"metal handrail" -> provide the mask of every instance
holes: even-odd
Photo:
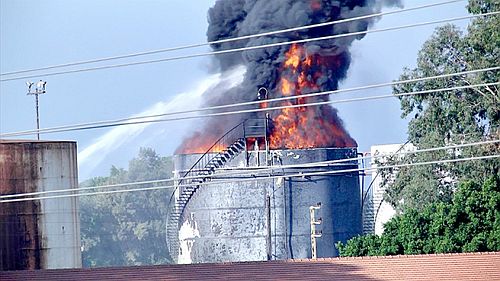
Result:
[[[249,121],[262,120],[260,119],[246,119],[239,123],[228,131],[216,141],[214,143],[191,167],[183,176],[177,184],[171,195],[169,199],[167,213],[167,237],[171,239],[168,229],[172,219],[171,214],[172,210],[175,210],[175,205],[173,205],[173,201],[175,194],[187,176],[188,177],[196,168],[197,175],[201,174],[202,171],[206,168],[208,164],[218,156],[223,154],[225,149],[229,147],[239,139],[244,138],[247,136],[245,124]],[[264,124],[264,126],[258,126],[253,125],[248,127],[253,132],[255,132],[255,128],[264,128],[263,134],[267,134],[267,124]],[[230,139],[229,136],[237,130],[241,126],[243,130],[242,134],[239,135]],[[215,155],[213,157],[209,157],[214,148],[219,146],[225,147]],[[259,134],[253,133],[250,137],[254,137]],[[181,213],[181,215],[184,210],[185,206],[183,206]],[[169,240],[169,249],[171,253],[170,241]],[[230,143],[226,143],[226,142],[228,138]],[[201,169],[198,169],[201,163]],[[264,120],[267,122],[267,119],[261,119]],[[184,204],[187,205],[187,202]]]
[[[232,128],[216,141],[214,143],[191,167],[188,171],[184,173],[184,175],[179,182],[173,191],[170,197],[168,202],[167,215],[167,236],[169,239],[168,243],[169,247],[169,251],[172,252],[172,249],[170,243],[172,239],[171,234],[172,236],[171,229],[169,232],[169,227],[172,222],[173,224],[173,219],[171,215],[174,210],[175,212],[175,206],[173,205],[173,201],[175,194],[179,188],[179,187],[184,181],[185,177],[192,173],[193,170],[201,163],[205,164],[205,160],[207,156],[213,149],[219,145],[221,141],[238,128],[244,124],[246,119]],[[206,161],[207,163],[221,153],[220,152],[215,156],[210,159],[211,160]],[[243,129],[243,136],[244,134],[244,127]],[[176,257],[171,257],[174,258]]]
[[[196,161],[188,172],[185,173],[183,179],[178,183],[181,184],[185,177],[200,163],[202,159],[208,155],[212,150],[215,147],[227,136],[240,126],[246,122],[246,120],[243,121],[231,129],[227,132],[214,143],[200,158]],[[215,157],[215,156],[208,161],[206,162],[208,162]]]
[[[177,186],[172,193],[172,194],[169,200],[169,206],[172,202],[172,200],[175,193],[178,189],[179,185],[184,181],[184,178],[188,176],[194,169],[203,159],[206,156],[210,153],[213,148],[217,146],[222,139],[234,130],[240,126],[245,123],[246,119],[244,121],[240,123],[227,132],[215,142],[191,167],[184,175],[179,182]]]
[[[250,120],[260,120],[258,119],[245,119],[245,120],[241,122],[232,128],[216,141],[214,143],[202,156],[198,159],[184,175],[181,179],[178,184],[179,186],[184,180],[184,178],[188,176],[196,167],[203,159],[206,156],[211,152],[213,148],[217,146],[221,140],[222,140],[228,135],[240,126],[243,125]],[[169,206],[174,196],[174,195],[178,188],[178,185],[174,190],[169,200]],[[245,126],[243,126],[243,135],[243,139],[245,136]],[[252,127],[258,127],[265,128],[265,126],[249,126]],[[217,156],[220,152],[218,154],[211,158],[208,162]]]

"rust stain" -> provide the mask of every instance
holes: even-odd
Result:
[[[41,208],[39,201],[28,201],[22,202],[2,203],[0,210],[0,270],[9,270],[40,269],[43,265],[44,255],[41,246],[41,234],[39,230],[39,224]],[[36,192],[39,175],[37,144],[25,142],[15,143],[8,143],[0,142],[0,194],[4,195],[29,192]]]

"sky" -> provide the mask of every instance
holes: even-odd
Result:
[[[216,1],[148,0],[94,0],[78,1],[56,0],[0,0],[0,73],[178,46],[206,41],[207,11]],[[47,93],[40,97],[41,128],[151,114],[198,107],[202,93],[222,80],[229,86],[239,83],[244,69],[230,75],[214,73],[210,57],[204,57],[169,62],[47,77],[40,76],[22,80],[0,82],[0,133],[5,133],[36,129],[35,97],[26,95],[26,81],[47,80]],[[80,181],[99,175],[107,175],[111,165],[126,168],[129,160],[136,156],[141,147],[151,147],[162,156],[171,155],[187,134],[200,123],[198,119],[144,125],[58,133],[41,135],[42,140],[77,140]],[[341,82],[340,89],[396,80],[404,67],[415,67],[418,49],[431,36],[436,25],[403,30],[369,34],[363,39],[354,43],[351,49],[353,56],[347,79]],[[405,142],[407,121],[400,118],[401,113],[398,100],[394,98],[387,100],[360,102],[336,105],[347,129],[358,142],[359,151],[369,151],[372,145]],[[375,24],[374,29],[467,15],[464,1],[440,7],[385,16]],[[344,94],[333,97],[339,99],[391,93],[390,87]],[[197,49],[118,61],[113,63],[129,62],[141,59],[153,59],[195,52],[209,51],[208,46]],[[405,8],[443,0],[404,0]],[[455,23],[464,28],[468,22],[462,21]]]

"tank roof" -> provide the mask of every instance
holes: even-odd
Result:
[[[304,151],[323,150],[350,150],[357,149],[357,147],[319,147],[315,148],[300,148],[302,149],[294,148],[290,149],[288,148],[274,149],[270,149],[270,151]],[[177,153],[174,155],[202,155],[205,153]],[[251,149],[249,149],[249,151],[254,151]],[[216,153],[215,151],[214,154]]]

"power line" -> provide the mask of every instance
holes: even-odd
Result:
[[[288,178],[295,177],[306,177],[326,175],[332,175],[341,173],[345,173],[365,171],[373,171],[379,169],[390,169],[415,166],[450,163],[478,160],[486,160],[500,157],[499,153],[494,155],[454,159],[441,160],[404,164],[379,166],[375,168],[362,168],[339,170],[318,172],[302,173],[291,174],[243,179],[235,179],[228,181],[216,181],[217,184],[263,180],[267,180],[288,177]],[[143,191],[149,191],[173,188],[176,186],[174,185],[168,185],[164,186],[158,186],[152,187],[121,190],[106,191],[100,192],[71,194],[51,196],[31,198],[0,200],[0,203],[18,202],[40,200],[74,197],[99,195]],[[214,182],[203,182],[196,185],[207,185],[214,184]],[[186,184],[177,186],[191,186]],[[76,188],[74,191],[78,191]]]
[[[377,156],[373,157],[367,157],[370,158],[380,158],[393,157],[391,156],[410,154],[414,153],[413,151],[409,150],[403,150],[409,143],[410,145],[410,140],[408,140],[399,147],[400,148],[395,151],[397,152],[392,153],[378,154]],[[484,141],[475,143],[462,144],[458,145],[453,145],[452,147],[444,148],[445,149],[454,149],[468,146],[472,146],[484,144],[492,144],[500,142],[500,140],[492,140],[488,141]],[[380,171],[377,171],[376,175],[375,175],[370,183],[366,193],[365,194],[363,198],[363,203],[368,196],[368,192],[372,186],[376,178],[380,175]],[[417,150],[417,152],[430,152],[435,151],[441,149],[436,149],[433,148],[429,149]],[[498,126],[492,126],[494,127],[490,127],[490,130],[498,128]],[[471,133],[467,134],[460,134],[460,136],[464,136],[471,135]]]
[[[36,77],[45,77],[65,74],[86,72],[100,70],[124,67],[148,64],[186,59],[214,55],[218,55],[265,48],[276,47],[287,45],[298,44],[324,40],[328,40],[365,34],[389,31],[442,23],[476,18],[500,14],[500,11],[496,12],[492,12],[474,15],[450,18],[441,20],[431,21],[386,28],[362,31],[328,36],[311,38],[284,42],[275,43],[260,45],[238,48],[209,52],[200,53],[159,59],[135,62],[111,65],[86,68],[41,74],[33,75],[29,75],[11,78],[0,79],[0,82],[4,82],[24,79]]]
[[[148,123],[153,123],[194,119],[248,113],[278,110],[289,108],[305,107],[341,103],[362,101],[389,98],[433,93],[447,91],[498,85],[500,82],[486,83],[462,86],[451,87],[394,94],[390,94],[367,97],[355,98],[340,100],[332,100],[313,103],[309,103],[252,109],[223,112],[219,112],[201,115],[188,116],[172,118],[138,121],[132,120],[157,118],[163,116],[182,114],[200,111],[208,111],[208,107],[200,109],[181,112],[175,112],[145,116],[120,119],[116,120],[126,122],[115,122],[101,121],[55,127],[38,130],[33,130],[16,132],[0,134],[0,137],[11,137],[43,133],[43,134],[72,131],[94,129],[112,127],[126,125],[134,125]],[[268,103],[284,100],[303,98],[322,95],[329,95],[333,92],[338,92],[341,90],[337,90],[294,96],[272,99],[264,101],[264,103]],[[242,103],[220,106],[225,108],[230,107],[241,106],[260,103],[263,101],[254,101]],[[218,106],[210,107],[211,111]]]
[[[364,205],[365,201],[367,198],[370,190],[374,183],[376,179],[380,174],[380,171],[377,171],[376,175],[373,177],[367,189],[365,194],[363,195],[362,200],[362,205]],[[397,153],[398,153],[406,147],[410,142],[410,140],[408,140],[402,145],[400,146],[396,152]]]
[[[360,160],[362,158],[348,158],[342,159],[325,161],[302,164],[282,165],[264,168],[260,167],[247,167],[250,169],[240,168],[240,170],[244,170],[244,172],[240,171],[220,173],[216,176],[225,176],[247,174],[252,174],[256,172],[263,172],[277,170],[287,168],[297,168],[318,167],[322,165],[331,166],[331,165],[346,162],[351,162]],[[196,176],[192,176],[175,178],[176,177],[164,179],[133,182],[86,187],[79,187],[77,191],[107,188],[113,188],[134,185],[150,184],[168,182],[172,181],[187,180],[205,178],[205,175],[200,175]],[[0,195],[0,199],[18,197],[46,194],[55,193],[73,192],[77,189],[63,189],[59,190],[54,190],[44,191],[25,193],[5,195]],[[218,168],[217,171],[221,171],[226,170],[223,168]],[[202,170],[190,170],[197,173]],[[253,172],[248,170],[254,168]],[[500,143],[500,140],[496,141]],[[238,171],[238,168],[234,169]]]
[[[112,127],[126,125],[133,125],[149,123],[153,123],[171,121],[176,121],[193,119],[211,117],[232,115],[235,114],[252,113],[266,111],[279,110],[289,108],[293,108],[315,106],[331,104],[379,99],[422,94],[446,91],[479,87],[484,86],[488,86],[500,84],[500,82],[495,83],[489,83],[463,86],[459,86],[451,88],[446,88],[427,90],[423,91],[383,95],[350,99],[327,101],[312,103],[308,103],[293,105],[287,105],[275,107],[271,107],[225,112],[174,118],[129,122],[108,124],[95,126],[94,125],[88,126],[67,127],[60,129],[45,129],[42,133],[51,133],[72,131],[94,129]],[[36,131],[25,131],[23,132],[18,132],[1,134],[0,137],[9,137],[27,135],[40,132]],[[137,116],[132,119],[138,118]]]
[[[322,165],[326,165],[325,167],[331,166],[331,164],[335,164],[347,162],[359,161],[363,159],[380,158],[384,158],[398,155],[413,154],[427,152],[432,152],[442,150],[456,149],[466,147],[477,146],[481,145],[499,143],[500,140],[487,140],[489,141],[484,141],[469,143],[430,148],[411,151],[405,151],[360,157],[325,161],[302,164],[281,165],[268,167],[259,169],[257,172],[264,173],[268,173],[277,170],[296,168],[305,168],[318,167]],[[77,188],[79,189],[66,189],[45,191],[6,195],[0,196],[0,199],[47,194],[54,193],[60,193],[99,189],[106,188],[113,188],[133,185],[137,185],[168,182],[173,181],[178,181],[182,180],[206,178],[208,176],[202,175],[196,176],[184,177],[145,181],[96,186]],[[214,174],[212,175],[218,177],[236,175],[256,175],[254,171],[248,171],[243,167],[243,171],[229,172]],[[189,184],[184,186],[190,186]],[[0,201],[1,204],[4,201]]]
[[[254,38],[279,34],[326,26],[331,25],[372,18],[411,11],[459,2],[466,1],[464,0],[451,0],[453,1],[448,1],[424,5],[392,11],[382,12],[351,18],[332,21],[316,24],[309,25],[261,33],[243,36],[200,43],[154,50],[122,55],[88,60],[61,64],[29,69],[1,73],[0,76],[12,75],[17,74],[52,69],[73,66],[94,63],[114,60],[148,55],[168,52],[199,47],[232,42]]]
[[[375,176],[373,176],[371,181],[368,187],[366,192],[362,198],[362,210],[363,210],[365,206],[366,200],[368,198],[369,192],[378,176],[381,174],[381,170],[377,170]],[[373,215],[373,225],[369,228],[373,227],[373,231],[375,229],[376,225],[376,221],[378,214],[379,209],[383,201],[383,197],[375,214],[373,214],[373,208],[372,210],[368,212],[368,216]],[[408,140],[395,152],[397,153],[403,149],[410,143],[410,140]],[[372,192],[371,203],[372,206],[374,202],[374,197],[376,194]],[[364,214],[363,212],[363,216],[364,218]]]
[[[382,87],[428,80],[476,73],[486,71],[496,70],[500,69],[500,65],[496,67],[493,67],[459,72],[426,77],[403,80],[370,85],[337,90],[320,92],[318,93],[312,93],[301,95],[287,96],[271,99],[229,104],[202,108],[192,110],[176,111],[168,113],[134,117],[110,120],[91,122],[47,128],[39,130],[32,130],[1,134],[0,137],[27,135],[37,133],[60,132],[59,129],[80,128],[78,127],[115,123],[140,119],[161,117],[166,116],[177,115],[197,112],[208,111],[233,107],[260,104],[271,102],[282,101],[294,99],[311,97],[335,94],[343,92],[347,92]]]
[[[69,125],[47,128],[39,130],[32,130],[1,134],[0,135],[1,137],[10,136],[15,136],[35,133],[52,132],[56,130],[74,128],[78,128],[83,126],[87,126],[104,124],[135,120],[139,119],[152,118],[182,114],[214,110],[240,106],[244,106],[258,104],[302,98],[312,97],[324,95],[329,95],[344,92],[354,91],[395,85],[428,80],[475,73],[480,72],[500,69],[500,67],[491,67],[482,69],[458,72],[449,74],[445,74],[427,77],[410,79],[383,83],[379,84],[373,84],[365,86],[315,93],[311,93],[302,95],[287,96],[271,99],[229,104],[202,108],[192,110],[176,111],[168,113],[134,117],[110,120],[91,122]]]
[[[95,129],[128,125],[135,125],[149,123],[154,123],[172,121],[176,121],[212,117],[239,114],[261,112],[285,109],[290,108],[296,108],[314,106],[327,105],[339,103],[362,101],[381,99],[405,96],[424,94],[447,91],[454,90],[496,85],[500,84],[500,82],[488,83],[454,87],[450,88],[445,88],[403,93],[382,95],[376,96],[338,100],[290,105],[253,109],[225,112],[183,117],[141,121],[108,124],[93,126],[77,127],[53,130],[47,130],[41,133],[51,133],[84,130]],[[23,133],[11,133],[1,134],[0,137],[7,137],[29,135],[34,132],[25,132]]]
[[[415,153],[430,152],[446,149],[455,149],[469,146],[473,146],[485,144],[489,144],[496,143],[500,142],[500,140],[492,140],[488,141],[485,141],[473,143],[455,145],[440,147],[436,147],[425,149],[409,151],[405,151],[401,152],[399,150],[393,153],[374,155],[354,158],[358,161],[370,158],[383,158],[392,157],[396,155],[415,154]],[[185,185],[179,184],[175,186],[175,188],[170,197],[168,204],[171,204],[174,197],[175,193],[180,187],[185,186],[191,186],[188,184]],[[355,160],[352,158],[348,159],[334,160],[330,162],[345,162],[351,160]],[[373,171],[373,169],[379,170],[375,168],[369,169],[363,167],[362,169],[359,169],[359,171]],[[284,166],[275,169],[284,171]],[[219,175],[214,174],[214,177],[220,177],[220,173]],[[320,163],[322,162],[310,163],[313,164]],[[246,174],[240,173],[241,176]],[[316,167],[319,165],[315,165],[312,167]],[[323,162],[328,162],[327,160]]]

